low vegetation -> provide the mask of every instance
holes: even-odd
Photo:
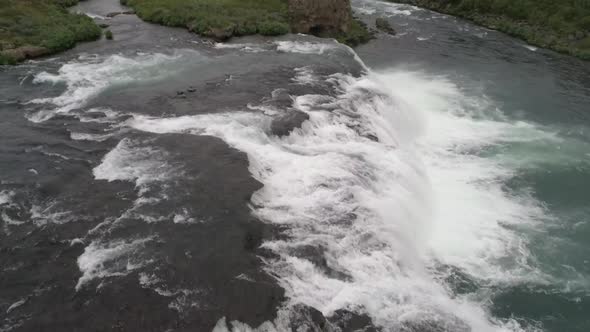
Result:
[[[375,37],[367,28],[366,24],[359,20],[353,19],[350,27],[348,33],[342,33],[337,36],[333,36],[341,43],[346,44],[353,47],[362,44],[366,43]]]
[[[100,39],[101,31],[91,18],[83,15],[69,13],[65,7],[75,4],[78,0],[0,0],[0,64],[13,64],[27,58],[50,54],[72,48],[77,42]]]
[[[469,19],[481,25],[501,31],[522,39],[533,45],[549,48],[560,52],[574,55],[584,59],[590,60],[590,0],[442,0],[398,0],[394,2],[404,2]]]
[[[168,26],[185,27],[196,33],[221,39],[237,36],[254,34],[271,35],[286,34],[289,30],[287,1],[279,0],[121,0],[122,4],[129,6],[134,9],[137,15],[144,20]]]
[[[134,9],[137,15],[144,20],[168,26],[185,27],[191,31],[201,35],[214,38],[218,40],[224,40],[234,36],[241,36],[257,34],[271,36],[282,35],[290,32],[290,26],[287,0],[121,0],[121,3]],[[355,20],[351,25],[348,33],[331,36],[342,42],[353,46],[367,41],[371,38],[365,26]]]

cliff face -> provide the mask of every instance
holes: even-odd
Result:
[[[348,32],[351,24],[352,18],[350,0],[288,0],[289,8],[289,13],[291,20],[291,27],[294,33],[299,33],[312,34],[320,36],[331,35],[344,32]]]

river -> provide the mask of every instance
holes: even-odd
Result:
[[[57,56],[0,69],[0,268],[0,331],[316,331],[396,331],[411,332],[476,331],[590,331],[590,63],[534,47],[500,33],[448,16],[406,5],[368,0],[352,0],[356,15],[370,24],[377,17],[386,17],[398,33],[394,36],[383,34],[354,50],[327,39],[301,35],[238,38],[221,45],[182,30],[147,24],[133,15],[103,16],[122,9],[116,0],[88,0],[72,9],[108,22],[115,39],[85,43]]]

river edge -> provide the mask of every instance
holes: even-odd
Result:
[[[526,42],[531,45],[551,50],[563,54],[571,55],[580,59],[590,61],[590,32],[581,32],[585,35],[558,36],[551,30],[523,21],[519,21],[503,16],[488,14],[482,14],[474,12],[467,14],[457,11],[452,7],[444,5],[448,2],[439,2],[427,0],[386,0],[392,3],[403,3],[430,10],[439,13],[467,20],[472,23],[483,27],[501,32]],[[581,44],[581,49],[575,46]]]
[[[163,26],[184,28],[195,34],[218,42],[227,41],[232,38],[252,35],[273,36],[279,36],[297,32],[294,26],[289,27],[289,20],[285,8],[271,12],[269,16],[274,17],[275,21],[263,22],[252,30],[231,23],[229,28],[218,28],[206,24],[199,29],[193,26],[193,22],[183,22],[182,16],[185,12],[176,12],[172,9],[161,7],[156,8],[156,13],[171,12],[168,16],[164,17],[159,16],[153,17],[146,13],[147,9],[141,5],[127,0],[121,0],[117,1],[122,10],[109,13],[105,16],[91,16],[77,10],[78,0],[68,1],[64,3],[57,1],[45,5],[54,9],[61,15],[69,16],[70,20],[74,18],[84,17],[87,30],[92,30],[91,34],[80,33],[79,29],[73,29],[72,38],[65,43],[61,42],[55,47],[48,47],[46,41],[40,42],[26,42],[25,44],[16,46],[9,41],[3,42],[9,46],[4,48],[0,43],[0,65],[16,65],[26,60],[34,59],[56,54],[73,48],[81,42],[100,40],[103,36],[108,40],[112,40],[114,36],[109,27],[108,20],[119,15],[135,15],[143,21]],[[348,31],[311,33],[321,38],[333,38],[344,44],[354,47],[368,42],[374,38],[374,32],[369,30],[366,23],[355,17],[351,9],[350,14],[351,18]],[[281,20],[276,20],[277,16],[286,16]],[[18,40],[19,36],[13,38]],[[53,31],[53,35],[58,33]]]

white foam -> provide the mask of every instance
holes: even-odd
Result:
[[[278,41],[275,42],[278,51],[283,52],[290,53],[311,54],[315,54],[319,55],[323,54],[328,51],[336,48],[338,46],[331,44],[319,42],[287,41]]]
[[[256,53],[266,51],[266,49],[262,47],[262,45],[261,44],[249,43],[215,43],[214,47],[218,49],[237,49],[241,51],[252,53]]]
[[[85,248],[84,252],[77,260],[78,266],[82,274],[75,287],[77,291],[86,283],[97,278],[101,278],[125,275],[130,271],[142,265],[140,264],[128,264],[132,259],[131,254],[147,242],[151,240],[151,238],[140,239],[129,242],[119,241],[121,242],[113,242],[105,244],[94,241]],[[126,262],[122,262],[121,258],[127,258]]]
[[[359,13],[367,15],[371,15],[375,14],[377,10],[375,8],[359,7],[355,7],[354,10]]]
[[[93,19],[107,20],[112,18],[109,17],[106,17],[101,15],[88,12],[78,12],[78,14],[85,15]]]
[[[435,213],[429,243],[437,260],[460,268],[478,279],[498,284],[528,281],[542,282],[546,277],[532,266],[530,260],[534,259],[527,250],[527,240],[522,235],[509,229],[515,227],[532,227],[547,218],[541,205],[531,197],[517,196],[506,191],[503,186],[514,174],[514,170],[505,167],[501,160],[481,157],[472,153],[488,147],[513,142],[531,142],[556,139],[552,133],[546,133],[531,124],[490,119],[490,115],[481,117],[481,112],[487,110],[494,118],[494,111],[486,98],[465,96],[457,85],[443,78],[433,79],[418,73],[392,72],[379,77],[391,88],[396,100],[404,101],[406,105],[417,106],[427,114],[428,124],[426,135],[416,143],[432,183]]]
[[[24,298],[10,305],[6,311],[7,314],[11,312],[13,310],[21,306],[27,302],[27,298]]]
[[[97,113],[101,113],[105,116],[99,117],[93,117],[82,114],[84,115],[78,115],[80,122],[85,122],[108,123],[113,123],[117,122],[117,120],[121,115],[121,114],[109,108],[92,108],[87,111],[88,114]]]
[[[353,9],[362,13],[371,15],[377,12],[381,13],[385,13],[389,16],[409,16],[416,12],[424,10],[420,8],[412,5],[395,3],[384,1],[360,0],[353,0],[352,3]]]
[[[12,202],[12,197],[16,194],[12,191],[11,191],[4,190],[0,191],[0,205],[8,204]]]
[[[129,127],[155,133],[185,133],[216,136],[249,155],[251,174],[265,186],[253,195],[254,213],[263,220],[287,226],[289,238],[264,243],[280,257],[267,266],[278,277],[289,299],[288,305],[303,303],[314,307],[328,315],[341,308],[365,313],[386,330],[402,329],[406,323],[437,323],[451,330],[459,330],[465,324],[474,331],[515,331],[521,328],[514,320],[500,321],[490,316],[485,305],[489,294],[453,295],[435,267],[440,263],[451,265],[484,284],[501,286],[506,283],[544,282],[545,276],[535,268],[534,259],[527,250],[527,240],[518,232],[518,228],[535,226],[544,217],[544,211],[534,199],[505,191],[502,185],[514,175],[513,171],[497,160],[480,156],[476,152],[492,145],[551,138],[533,124],[504,121],[485,97],[468,95],[457,85],[445,78],[404,71],[378,73],[370,73],[360,79],[345,75],[333,75],[326,80],[337,86],[338,96],[309,95],[296,97],[293,106],[309,115],[309,120],[288,136],[280,138],[270,134],[270,116],[260,112],[235,112],[164,118],[136,115],[125,123]],[[93,171],[96,179],[135,181],[137,186],[175,174],[162,152],[124,139]],[[123,242],[106,245],[92,243],[78,260],[83,276],[79,285],[96,277],[126,272],[103,267],[106,263],[129,252],[133,246]],[[348,278],[338,278],[308,260],[293,254],[293,249],[309,245],[324,248],[327,267]],[[321,47],[289,43],[277,45],[291,51],[321,54]],[[219,321],[219,330],[248,331],[242,323]],[[186,218],[182,212],[178,220]]]
[[[192,217],[187,209],[182,209],[182,211],[173,215],[173,222],[177,224],[189,224],[196,223],[200,222],[193,217]]]
[[[183,66],[203,60],[205,58],[195,51],[183,50],[170,55],[159,54],[143,54],[132,58],[119,55],[113,55],[103,59],[96,56],[82,56],[76,61],[63,65],[56,74],[42,72],[36,75],[33,82],[38,84],[45,83],[65,83],[66,89],[60,96],[56,97],[33,99],[30,103],[54,105],[53,106],[28,116],[28,119],[34,122],[41,122],[49,119],[57,114],[66,114],[73,110],[84,106],[90,100],[114,85],[127,85],[134,82],[138,84],[149,81],[161,79],[183,70]]]
[[[96,141],[101,142],[106,140],[113,136],[113,134],[95,134],[83,133],[74,132],[70,133],[71,140],[77,140]]]
[[[533,52],[535,52],[539,49],[538,48],[530,45],[524,44],[522,46],[527,49]]]
[[[50,204],[39,206],[41,205],[33,205],[30,210],[30,218],[36,226],[41,226],[45,225],[49,223],[56,224],[63,224],[71,222],[81,218],[76,216],[70,211],[59,210],[55,208],[56,204],[55,202],[48,203]]]
[[[295,68],[296,76],[291,80],[294,82],[298,84],[305,85],[313,85],[317,80],[316,76],[314,74],[313,70],[310,66],[307,66],[303,67]]]
[[[458,329],[464,323],[476,331],[500,331],[513,329],[514,321],[504,325],[490,317],[483,306],[469,297],[453,296],[428,267],[437,261],[455,266],[476,278],[495,283],[535,279],[541,277],[530,263],[525,239],[504,226],[533,223],[544,215],[542,209],[527,197],[515,197],[501,189],[502,183],[513,174],[495,162],[470,154],[471,150],[513,139],[520,125],[472,117],[470,111],[481,111],[484,101],[465,97],[456,85],[442,78],[423,77],[417,73],[396,72],[379,75],[373,74],[360,80],[336,74],[331,78],[347,91],[337,98],[311,95],[298,97],[293,105],[311,116],[302,127],[283,139],[268,135],[268,117],[263,114],[242,112],[179,117],[162,119],[137,116],[126,124],[137,129],[158,133],[181,132],[220,137],[233,146],[248,153],[251,173],[266,186],[253,196],[257,215],[264,220],[289,226],[289,240],[264,243],[282,257],[269,267],[280,279],[292,303],[306,303],[328,315],[341,308],[365,311],[381,326],[395,329],[410,321],[439,321]],[[292,249],[305,244],[326,248],[326,259],[330,268],[350,276],[350,280],[335,279],[307,260],[292,256]],[[366,133],[377,136],[380,143],[366,138]],[[529,124],[524,131],[536,131]]]
[[[105,155],[101,163],[92,170],[95,178],[101,180],[114,181],[118,180],[125,181],[133,181],[140,190],[144,190],[146,185],[153,182],[164,181],[173,177],[181,174],[177,168],[169,164],[166,152],[152,147],[140,145],[130,139],[126,138],[119,142],[115,148]]]

